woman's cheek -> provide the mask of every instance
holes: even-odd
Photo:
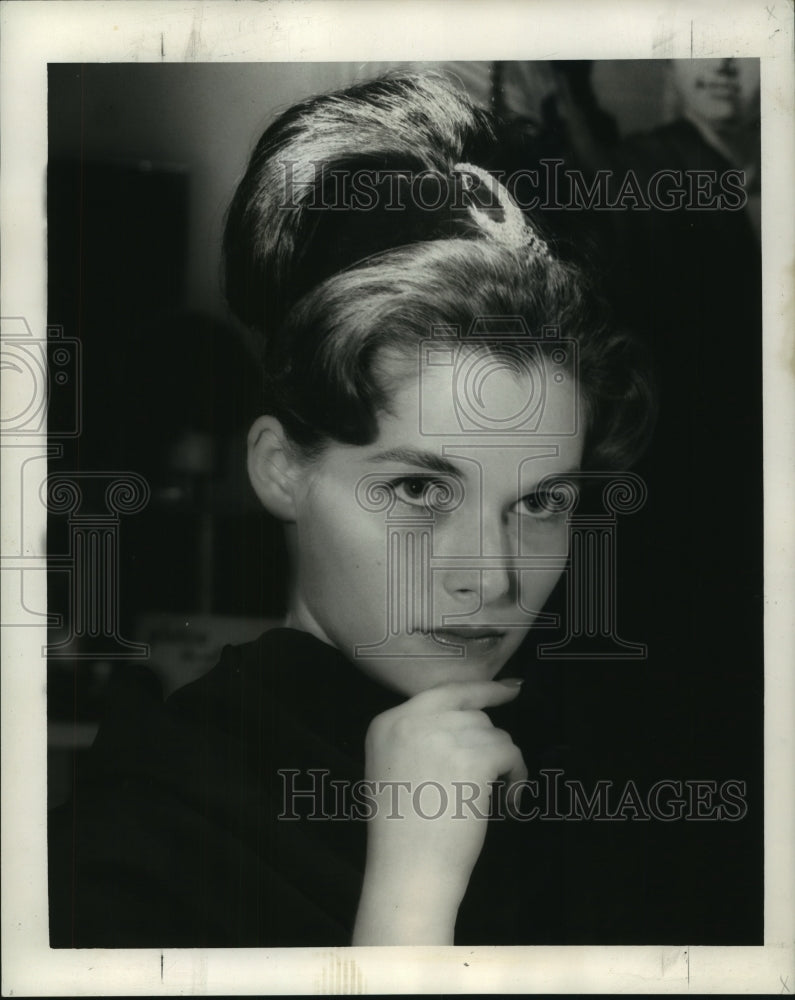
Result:
[[[379,592],[384,589],[386,578],[385,558],[386,546],[386,533],[383,518],[376,519],[359,511],[359,516],[347,518],[328,527],[328,545],[330,569],[333,575],[346,581],[346,589],[367,595],[375,587]]]
[[[355,563],[356,578],[359,582],[356,589],[365,594],[380,593],[385,589],[387,576],[386,565],[386,531],[382,518],[375,523],[363,516],[359,520],[358,524],[354,525],[348,539],[350,557]]]

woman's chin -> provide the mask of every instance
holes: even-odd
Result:
[[[460,652],[453,648],[430,655],[426,652],[405,651],[383,656],[356,656],[352,661],[364,673],[386,686],[410,697],[423,691],[441,684],[489,681],[496,677],[510,654],[494,648],[475,650],[464,648]]]

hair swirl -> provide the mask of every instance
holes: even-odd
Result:
[[[310,453],[330,439],[353,444],[369,443],[378,434],[378,415],[388,407],[395,372],[386,359],[416,357],[417,346],[437,324],[469,331],[477,317],[521,316],[531,332],[553,324],[578,345],[577,381],[587,426],[585,463],[598,468],[626,467],[638,456],[650,435],[655,410],[649,366],[632,337],[614,330],[602,300],[580,268],[555,258],[554,244],[534,220],[523,232],[516,207],[496,183],[471,184],[499,168],[498,123],[449,82],[434,75],[394,75],[301,102],[282,114],[260,138],[229,209],[224,242],[227,298],[239,319],[262,335],[265,407],[282,422],[295,444]]]

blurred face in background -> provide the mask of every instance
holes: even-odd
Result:
[[[672,60],[671,69],[674,88],[681,102],[683,113],[719,132],[742,128],[751,122],[758,112],[760,77],[758,59],[720,59]]]

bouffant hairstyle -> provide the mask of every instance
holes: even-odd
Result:
[[[331,440],[354,444],[371,443],[378,435],[378,414],[387,411],[394,384],[387,376],[385,358],[414,358],[434,327],[456,328],[464,338],[480,317],[520,317],[532,335],[552,326],[577,344],[577,384],[586,426],[584,465],[598,469],[625,468],[637,458],[649,439],[655,410],[650,377],[637,344],[628,335],[613,330],[606,307],[582,269],[557,258],[552,240],[532,242],[539,225],[527,219],[528,241],[500,237],[506,206],[483,186],[473,193],[463,181],[462,164],[497,173],[500,165],[499,123],[442,76],[394,75],[303,101],[276,118],[259,140],[229,209],[224,240],[226,294],[238,319],[261,335],[266,411],[277,417],[296,446],[310,454]],[[542,356],[555,346],[531,335],[524,349]],[[516,351],[518,342],[491,338],[484,349]]]

